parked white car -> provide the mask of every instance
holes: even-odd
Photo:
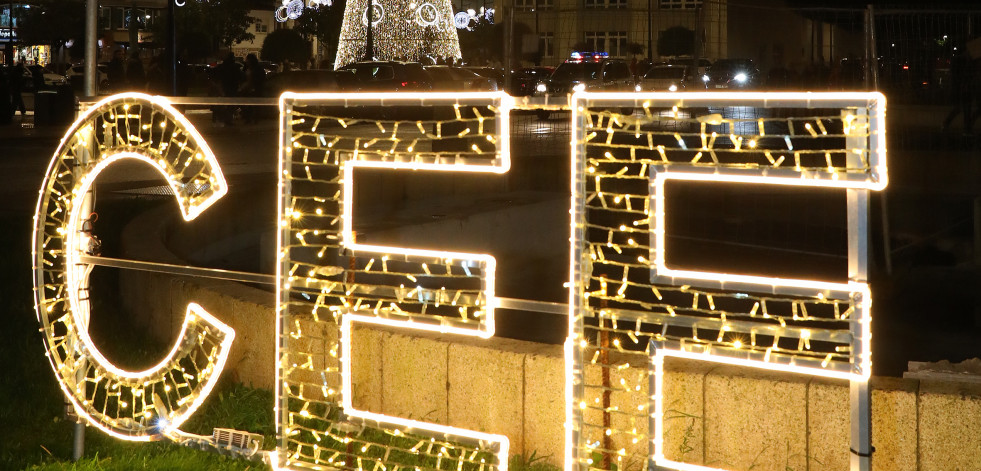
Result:
[[[76,84],[76,83],[81,84],[84,79],[84,64],[71,65],[66,72],[65,77],[69,83]],[[97,78],[96,82],[97,86],[97,91],[101,92],[108,89],[108,84],[107,65],[103,64],[97,64],[96,74]]]
[[[45,86],[51,86],[64,85],[68,83],[68,79],[66,77],[56,73],[51,72],[46,69],[43,69],[43,78]],[[33,89],[34,80],[33,77],[33,72],[30,67],[24,67],[24,87],[28,89]]]

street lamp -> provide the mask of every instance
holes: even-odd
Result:
[[[175,0],[168,0],[168,30],[169,34],[167,46],[169,63],[169,80],[171,87],[170,91],[172,96],[177,96],[177,64],[176,33],[175,7],[184,5],[187,1]]]

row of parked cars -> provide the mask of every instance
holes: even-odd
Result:
[[[755,87],[759,80],[759,71],[749,59],[720,59],[713,64],[704,59],[655,63],[637,74],[625,60],[610,58],[603,54],[577,54],[557,67],[533,67],[517,69],[513,72],[510,92],[513,96],[562,95],[578,90],[635,91],[665,91],[719,89],[747,89]],[[504,74],[500,69],[484,67],[425,66],[415,62],[373,61],[350,64],[339,70],[305,70],[270,74],[266,93],[272,97],[286,91],[495,91],[504,89]]]
[[[611,58],[602,53],[574,53],[572,57],[556,68],[551,74],[540,79],[531,94],[544,95],[560,95],[582,90],[601,91],[669,91],[719,89],[751,89],[759,84],[759,71],[750,59],[721,59],[712,64],[706,59],[687,59],[655,63],[641,70],[632,70],[626,60]]]
[[[386,61],[370,61],[350,64],[338,70],[315,69],[288,71],[267,75],[265,95],[276,96],[285,91],[360,91],[383,92],[406,91],[494,91],[498,90],[503,79],[503,73],[492,68],[478,68],[437,65],[424,65],[414,62]]]
[[[623,59],[609,58],[605,53],[573,53],[571,57],[557,67],[529,67],[513,71],[510,94],[514,96],[563,95],[579,90],[608,91],[667,91],[721,89],[750,89],[758,85],[761,73],[749,59],[719,59],[714,64],[705,59],[682,59],[666,62],[658,62],[639,70]],[[439,65],[424,65],[414,62],[386,61],[370,61],[350,64],[338,70],[321,69],[295,70],[268,73],[264,92],[265,96],[276,96],[285,91],[495,91],[504,89],[505,78],[502,70],[490,67],[463,67]],[[46,71],[44,80],[80,81],[83,72],[80,66],[72,66],[63,77]],[[97,81],[102,89],[107,83],[105,64],[99,64]]]

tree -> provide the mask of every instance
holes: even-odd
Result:
[[[175,24],[178,50],[186,54],[185,60],[197,61],[203,58],[216,55],[218,50],[240,42],[254,39],[254,35],[247,31],[256,19],[248,15],[249,3],[238,0],[197,0],[186,2],[181,6],[175,8]],[[154,39],[157,43],[164,43],[169,36],[167,29],[167,21],[156,21],[152,30]]]
[[[629,42],[626,47],[627,52],[632,56],[635,56],[643,54],[646,48],[642,44],[635,42]]]
[[[338,0],[329,5],[321,4],[305,8],[301,16],[295,20],[293,29],[298,32],[306,38],[315,37],[326,49],[326,59],[332,65],[335,59],[346,2],[342,0]]]
[[[695,34],[692,30],[682,26],[674,26],[660,33],[658,38],[657,47],[657,52],[659,56],[679,56],[692,55],[694,51],[695,39]]]
[[[485,18],[478,17],[473,23],[471,28],[458,31],[460,46],[463,58],[467,63],[484,64],[495,60],[501,61],[501,50],[503,46],[504,29],[502,25],[495,24]]]
[[[310,42],[303,38],[301,34],[294,30],[290,29],[279,29],[268,34],[262,45],[260,55],[263,60],[281,63],[287,60],[292,62],[301,64],[307,62],[312,54]]]

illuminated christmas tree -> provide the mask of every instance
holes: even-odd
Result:
[[[461,59],[461,54],[450,0],[348,0],[346,5],[335,64],[336,69],[347,64],[365,59],[368,33],[368,5],[371,1],[371,13],[373,57],[379,60],[400,60],[411,61]]]

